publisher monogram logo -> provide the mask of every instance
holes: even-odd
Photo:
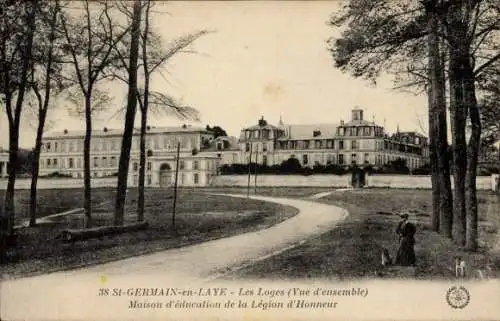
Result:
[[[462,286],[454,286],[449,289],[448,290],[446,294],[446,300],[447,302],[452,308],[457,309],[462,309],[466,307],[469,303],[470,301],[470,294],[468,290],[464,287]]]

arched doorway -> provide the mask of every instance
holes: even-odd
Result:
[[[160,166],[159,175],[159,181],[160,187],[167,187],[171,185],[172,183],[172,171],[170,166],[168,163],[164,163]]]

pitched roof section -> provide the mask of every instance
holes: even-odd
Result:
[[[150,127],[147,131],[148,134],[153,133],[184,133],[188,132],[195,133],[208,133],[206,129],[202,127],[182,126],[170,127]],[[85,130],[81,130],[69,131],[65,130],[63,131],[59,131],[47,133],[44,137],[47,138],[74,137],[85,137]],[[112,129],[104,128],[99,130],[94,129],[92,132],[92,137],[123,136],[123,130],[119,129]],[[140,135],[140,128],[134,128],[134,135]]]
[[[312,139],[333,138],[336,134],[336,130],[339,124],[310,124],[306,125],[300,124],[284,125],[288,130],[288,136],[281,139],[285,139],[300,140],[305,139]],[[315,133],[317,134],[315,137]]]

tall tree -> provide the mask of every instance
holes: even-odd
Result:
[[[127,181],[129,169],[130,153],[132,142],[134,127],[134,123],[136,115],[138,91],[137,88],[137,77],[141,29],[141,23],[142,5],[140,0],[134,0],[133,11],[131,26],[131,44],[130,42],[129,64],[127,69],[128,75],[128,86],[127,105],[124,130],[122,138],[122,145],[119,163],[117,192],[116,196],[114,221],[115,225],[123,225],[124,219],[124,214],[127,186]]]
[[[358,77],[364,77],[374,81],[381,72],[395,74],[396,81],[402,83],[398,88],[426,87],[429,95],[429,127],[431,154],[433,199],[432,226],[435,230],[442,227],[445,235],[451,230],[452,199],[448,157],[446,152],[447,140],[446,110],[444,94],[444,71],[441,65],[439,39],[433,38],[425,40],[431,30],[437,26],[435,5],[437,1],[401,1],[397,4],[391,1],[373,1],[351,0],[340,13],[334,16],[330,22],[333,27],[348,27],[342,31],[340,38],[329,39],[330,48],[337,67]],[[428,48],[434,50],[434,59],[429,59]],[[427,67],[431,63],[437,68],[435,74]]]
[[[139,144],[140,148],[139,174],[138,183],[138,198],[137,207],[138,221],[144,221],[144,194],[146,163],[146,137],[149,112],[153,112],[158,117],[172,115],[179,119],[183,119],[198,120],[198,113],[196,109],[181,104],[171,97],[163,93],[151,90],[151,77],[156,71],[160,71],[162,67],[166,62],[202,36],[208,33],[208,31],[202,30],[180,37],[169,43],[164,47],[160,37],[151,31],[150,22],[150,13],[153,2],[146,0],[144,8],[144,28],[141,35],[141,57],[144,82],[144,88],[138,88],[138,101],[141,114],[141,120]],[[121,71],[127,70],[126,58],[127,54],[121,50],[117,50],[118,57],[122,66],[121,70],[114,70],[111,77],[117,78],[128,84],[128,80],[126,75],[121,75]],[[126,4],[124,4],[122,11],[126,13],[131,14],[127,9]]]
[[[438,33],[448,53],[448,79],[450,91],[450,108],[453,149],[455,200],[455,208],[453,220],[453,237],[458,244],[467,244],[468,249],[475,249],[477,241],[477,205],[475,179],[477,163],[477,149],[480,141],[481,125],[477,112],[476,87],[478,83],[484,82],[484,75],[495,66],[499,59],[500,4],[493,0],[464,0],[450,1],[438,0],[436,1],[423,1],[424,7],[427,2],[439,18]],[[422,26],[428,25],[429,14],[422,14],[422,9],[416,2],[406,1],[395,2],[383,0],[373,1],[351,0],[341,15],[331,22],[336,26],[348,26],[342,33],[342,37],[336,41],[333,51],[337,66],[358,76],[374,78],[382,71],[389,72],[394,69],[394,64],[412,67],[414,58],[421,58],[421,53],[412,46],[429,33],[422,31]],[[471,123],[471,136],[467,145],[465,131],[467,118]],[[438,148],[442,153],[446,153],[445,148]],[[413,68],[407,68],[410,73]]]
[[[2,8],[2,13],[0,23],[0,71],[1,83],[0,88],[3,95],[3,102],[9,123],[9,160],[7,189],[5,195],[5,209],[1,224],[1,228],[9,234],[13,234],[14,217],[15,219],[14,197],[16,174],[16,170],[19,146],[19,133],[25,94],[28,89],[29,76],[32,62],[33,43],[36,21],[36,12],[38,5],[38,0],[29,2],[16,2]]]
[[[90,165],[90,152],[92,129],[92,108],[96,90],[96,84],[105,77],[105,69],[109,67],[114,60],[112,54],[116,46],[128,32],[128,28],[122,28],[111,18],[109,1],[93,2],[91,10],[89,0],[84,0],[83,5],[83,14],[79,19],[71,18],[66,14],[62,16],[61,23],[66,43],[64,47],[71,58],[71,62],[78,87],[84,99],[85,134],[84,141],[84,207],[86,220],[85,224],[88,228],[92,225],[91,218],[91,188]]]
[[[32,226],[36,225],[37,195],[37,186],[39,171],[39,162],[43,136],[45,129],[45,125],[52,94],[61,92],[65,87],[63,79],[60,76],[62,71],[61,58],[56,43],[59,37],[58,32],[58,17],[60,13],[60,0],[49,3],[42,9],[36,41],[35,51],[36,53],[32,68],[30,86],[36,97],[37,105],[37,116],[38,120],[36,133],[35,146],[33,151],[31,169],[30,205],[29,214],[30,220],[28,225]]]

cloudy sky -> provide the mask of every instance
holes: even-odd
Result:
[[[361,79],[354,79],[336,69],[326,47],[326,40],[332,36],[338,36],[339,32],[326,24],[331,13],[336,11],[342,3],[338,1],[284,2],[187,2],[156,2],[154,24],[167,42],[182,35],[203,29],[216,31],[199,39],[190,49],[191,53],[184,53],[171,60],[165,67],[164,77],[156,76],[153,83],[154,90],[165,92],[200,110],[202,122],[197,125],[219,125],[226,129],[230,135],[239,135],[240,128],[255,124],[261,116],[275,124],[281,115],[285,123],[338,123],[341,119],[348,120],[352,107],[359,106],[365,110],[365,118],[383,124],[384,120],[388,131],[393,132],[398,124],[402,130],[421,130],[420,124],[426,122],[426,97],[392,91],[392,83],[390,78],[381,79],[376,87]],[[101,85],[115,98],[108,111],[98,115],[93,128],[123,128],[123,117],[110,118],[117,108],[123,104],[126,91],[120,83]],[[51,130],[84,129],[84,121],[67,115],[64,102],[59,102],[57,110],[51,113]],[[21,130],[21,146],[32,147],[34,139],[33,121],[25,121]],[[7,148],[7,120],[3,112],[0,118],[0,146]],[[172,118],[155,119],[151,117],[150,124],[154,126],[183,124]]]

